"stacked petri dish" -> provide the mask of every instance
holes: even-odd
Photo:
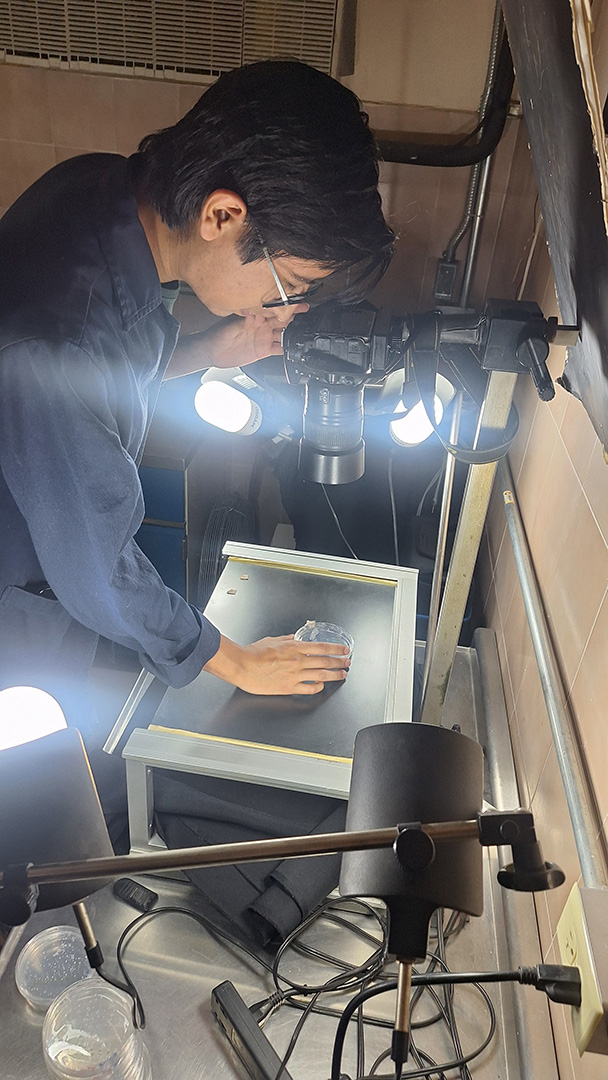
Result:
[[[15,979],[18,990],[35,1011],[43,1013],[62,992],[74,983],[94,976],[87,958],[81,933],[72,926],[56,926],[40,932],[27,943],[18,956],[15,968]]]
[[[149,1054],[139,1031],[133,1025],[131,1000],[124,992],[96,978],[75,984],[62,993],[50,1006],[45,1016],[42,1035],[45,1063],[50,1076],[59,1080],[151,1080],[152,1076]]]

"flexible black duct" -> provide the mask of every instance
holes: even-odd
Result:
[[[506,120],[514,81],[514,70],[506,33],[503,38],[498,61],[495,80],[479,140],[469,146],[469,140],[475,136],[473,132],[457,143],[449,145],[402,142],[394,140],[378,140],[381,158],[386,161],[407,164],[443,167],[466,167],[481,162],[493,152],[501,138]]]

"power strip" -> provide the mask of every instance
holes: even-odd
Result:
[[[281,1065],[281,1061],[265,1034],[253,1018],[248,1008],[233,984],[228,980],[213,988],[211,995],[211,1007],[214,1015],[248,1073],[255,1080],[273,1080],[278,1075]],[[286,1069],[281,1069],[281,1080],[293,1080]]]

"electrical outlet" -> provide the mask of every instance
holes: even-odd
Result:
[[[575,884],[569,895],[558,923],[556,932],[562,964],[579,967],[581,978],[581,1004],[579,1008],[571,1007],[571,1017],[575,1040],[580,1056],[586,1051],[608,1055],[608,889],[582,888]]]

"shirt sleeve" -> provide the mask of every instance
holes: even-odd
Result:
[[[142,665],[170,685],[178,688],[193,680],[219,647],[220,632],[197,610],[167,586],[132,538],[143,520],[144,503],[136,465],[125,449],[116,417],[117,383],[111,383],[84,349],[70,343],[53,344],[33,338],[5,349],[0,360],[0,441],[2,468],[7,485],[28,526],[34,548],[48,584],[69,614],[89,629],[139,652]],[[130,398],[134,418],[143,405],[138,390],[124,381],[122,397]],[[120,400],[121,421],[128,424],[129,401]]]

